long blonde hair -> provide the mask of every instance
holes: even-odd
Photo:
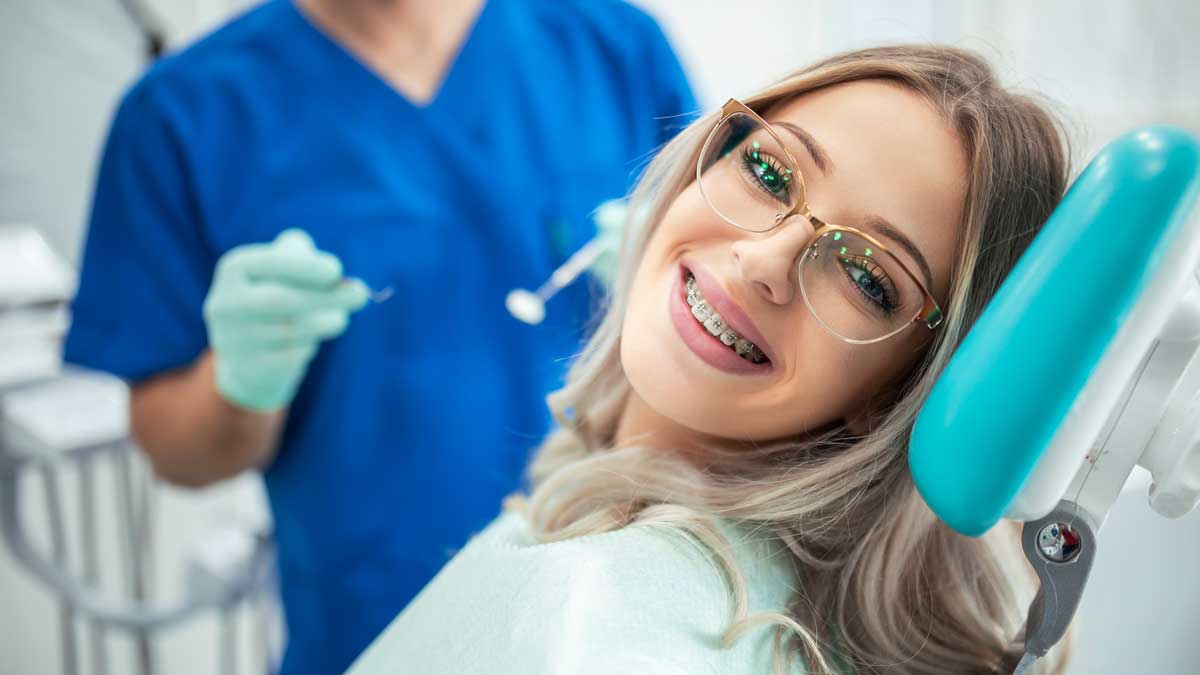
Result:
[[[622,246],[619,272],[602,318],[559,390],[547,398],[559,426],[543,441],[530,468],[531,495],[508,502],[526,511],[536,537],[548,542],[639,524],[667,525],[703,543],[718,558],[735,597],[733,617],[723,639],[730,645],[752,627],[774,626],[777,672],[789,669],[793,656],[802,659],[810,672],[980,673],[1007,672],[1022,653],[1021,625],[1032,578],[1017,547],[1015,530],[1003,525],[979,540],[956,535],[933,515],[915,491],[907,466],[907,444],[916,415],[934,383],[965,334],[1062,197],[1069,175],[1069,154],[1061,127],[1035,98],[1003,90],[985,60],[970,51],[942,46],[909,45],[867,49],[834,56],[795,73],[743,102],[760,112],[817,88],[864,79],[884,79],[922,95],[957,132],[969,158],[968,188],[944,322],[923,358],[866,435],[853,435],[844,427],[748,448],[711,448],[700,465],[675,453],[644,446],[613,448],[613,437],[630,388],[619,358],[621,328],[634,271],[651,234],[672,201],[692,180],[699,147],[715,121],[715,114],[700,119],[667,144],[649,166],[634,193]],[[745,582],[712,518],[729,518],[771,533],[794,555],[798,591],[782,612],[747,615]],[[1062,666],[1047,658],[1037,668],[1048,673]]]

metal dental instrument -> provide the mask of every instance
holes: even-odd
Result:
[[[381,303],[389,299],[393,295],[394,291],[393,287],[388,286],[378,290],[375,290],[368,287],[370,301],[374,303]]]
[[[598,234],[573,254],[534,292],[524,289],[514,289],[506,296],[505,303],[507,309],[514,317],[530,325],[536,325],[542,322],[545,316],[545,304],[560,290],[572,283],[580,274],[596,265],[598,260],[609,250],[615,253],[620,232],[626,219],[626,203],[620,199],[613,199],[600,204],[592,214]],[[592,269],[604,283],[611,283],[599,269]]]
[[[571,283],[594,262],[605,251],[603,234],[591,240],[577,251],[561,266],[553,272],[549,279],[534,292],[524,289],[513,289],[506,297],[505,304],[509,312],[516,318],[530,325],[538,325],[545,318],[545,303],[559,291]]]
[[[391,285],[380,289],[375,289],[361,281],[349,277],[345,277],[338,283],[345,285],[356,282],[363,283],[368,293],[368,298],[371,302],[376,304],[381,303],[389,299],[394,293],[394,289]]]

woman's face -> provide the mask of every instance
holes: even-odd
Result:
[[[617,437],[653,432],[659,444],[672,434],[758,442],[817,430],[844,421],[858,430],[924,353],[932,333],[922,324],[913,324],[894,337],[872,344],[849,344],[825,330],[809,311],[799,289],[797,261],[815,231],[807,218],[793,217],[765,233],[737,229],[712,212],[694,180],[670,205],[640,260],[623,324],[620,358],[634,391]],[[944,307],[966,190],[967,158],[957,135],[926,101],[910,91],[879,79],[831,86],[774,106],[765,116],[789,150],[805,180],[811,213],[826,222],[857,228],[874,235],[921,279],[921,265],[903,247],[870,224],[885,219],[915,246],[927,263],[933,296]],[[685,280],[693,275],[701,298],[719,311],[727,326],[753,342],[768,360],[761,364],[745,359],[704,329],[689,310]],[[794,134],[781,130],[783,121],[808,133],[821,161]]]

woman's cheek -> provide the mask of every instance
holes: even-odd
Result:
[[[733,229],[711,210],[705,202],[698,188],[694,183],[679,195],[665,214],[662,225],[668,238],[679,243],[684,243],[714,238],[727,238]]]

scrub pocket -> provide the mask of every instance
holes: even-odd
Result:
[[[548,232],[557,267],[589,241],[597,235],[597,228],[594,221],[595,212],[605,201],[626,197],[627,186],[631,185],[636,167],[615,162],[590,164],[582,167],[576,165],[563,172],[563,179],[558,182],[557,197],[551,200]]]

